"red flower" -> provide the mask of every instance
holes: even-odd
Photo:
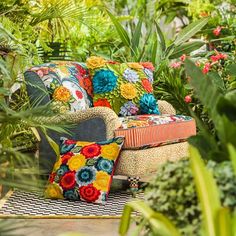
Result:
[[[67,139],[67,140],[64,141],[64,144],[68,145],[73,144],[77,143],[75,142],[77,141]]]
[[[88,184],[90,185],[80,187],[79,189],[80,195],[80,197],[88,202],[95,202],[99,197],[101,193],[100,191],[95,188],[92,184]]]
[[[92,158],[99,155],[101,153],[101,149],[100,145],[96,144],[90,144],[90,145],[83,147],[80,152],[87,158]]]
[[[143,79],[142,81],[142,85],[145,90],[149,93],[151,93],[153,90],[152,86],[148,79]]]
[[[216,26],[218,27],[213,30],[213,34],[216,36],[219,36],[221,32],[222,28],[221,26]]]
[[[183,54],[180,58],[181,61],[185,61],[186,57],[187,57],[186,54]]]
[[[186,103],[190,103],[192,100],[192,99],[190,95],[186,95],[188,96],[185,96],[184,100]]]
[[[69,171],[63,175],[60,181],[60,186],[65,190],[71,189],[74,188],[75,184],[76,184],[75,177],[75,172],[73,171]]]
[[[205,74],[207,74],[209,71],[211,67],[211,64],[210,63],[206,63],[204,66],[203,70],[201,71]]]
[[[74,64],[80,76],[81,75],[83,77],[87,74],[87,70],[82,67],[81,65],[75,64]]]
[[[98,99],[97,101],[93,102],[94,107],[99,106],[101,106],[111,108],[111,106],[108,100],[104,98],[100,98],[102,99]]]
[[[84,88],[91,97],[93,96],[93,91],[91,78],[89,77],[84,77],[82,78],[83,77],[79,78],[79,83],[82,88]]]
[[[56,175],[56,173],[51,173],[49,177],[49,182],[52,183],[53,183]]]
[[[76,96],[80,99],[84,98],[83,97],[83,93],[82,92],[77,90],[76,92]]]
[[[213,55],[209,58],[214,62],[218,61],[222,59],[224,59],[222,60],[227,59],[227,55],[226,54],[218,53],[217,55]]]
[[[69,159],[74,155],[72,152],[67,152],[67,153],[61,156],[61,158],[62,164],[66,164]]]
[[[155,69],[155,68],[151,62],[140,62],[139,64],[143,66],[143,67],[152,71],[156,70]]]

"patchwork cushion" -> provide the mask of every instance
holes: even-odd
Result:
[[[45,197],[55,199],[60,199],[79,200],[96,203],[105,203],[107,199],[111,184],[113,175],[120,151],[124,141],[124,137],[116,137],[116,138],[102,142],[85,142],[63,139],[60,151],[61,155],[59,159],[55,164],[52,172],[49,178],[49,182],[45,191]]]
[[[51,100],[55,108],[61,112],[70,111],[84,110],[92,106],[92,84],[90,76],[88,71],[86,67],[83,63],[71,62],[67,62],[62,61],[58,62],[48,63],[33,67],[28,71],[35,72],[38,76],[43,82],[47,89]]]
[[[139,116],[120,117],[122,124],[120,128],[115,131],[116,136],[125,136],[125,142],[123,146],[124,149],[141,149],[158,146],[166,144],[184,141],[189,137],[196,134],[196,127],[194,119],[188,116],[176,115],[137,115]]]
[[[114,110],[118,115],[123,116],[129,116],[139,114],[159,114],[159,112],[156,99],[152,93],[153,89],[152,82],[153,84],[153,72],[154,68],[152,64],[148,62],[144,63],[119,63],[111,61],[107,61],[100,57],[96,57],[94,56],[87,59],[87,63],[86,64],[89,69],[92,76],[93,89],[94,93],[93,104],[95,106],[105,106],[110,108]]]

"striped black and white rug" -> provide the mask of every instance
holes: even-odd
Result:
[[[8,192],[4,199],[0,200],[0,218],[12,218],[16,217],[23,218],[119,218],[121,217],[124,205],[129,201],[132,200],[131,194],[126,191],[116,192],[111,192],[108,199],[107,203],[104,205],[93,204],[80,201],[60,200],[56,200],[46,199],[35,193],[31,193],[17,190]],[[143,194],[139,194],[138,198],[142,198]]]

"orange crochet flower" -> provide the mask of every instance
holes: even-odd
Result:
[[[61,86],[57,88],[56,88],[53,94],[53,98],[56,100],[62,101],[63,102],[67,102],[69,101],[71,97],[71,93],[70,92],[66,87]]]
[[[99,99],[93,103],[94,107],[99,106],[101,106],[111,108],[111,105],[107,99],[103,98]]]
[[[85,89],[90,96],[93,97],[93,93],[92,82],[90,77],[85,77],[87,78],[80,78],[79,81],[81,87]]]
[[[139,65],[140,63],[143,67],[152,71],[156,70],[155,69],[152,63],[150,62],[140,62]]]
[[[149,93],[152,93],[153,91],[152,85],[151,84],[148,79],[143,79],[142,81],[142,85],[145,90]]]

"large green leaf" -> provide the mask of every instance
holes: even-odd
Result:
[[[124,208],[120,224],[119,232],[121,236],[126,235],[129,228],[131,218],[131,214],[133,211],[137,211],[142,214],[142,215],[147,221],[147,222],[150,226],[155,236],[180,236],[180,234],[173,224],[164,216],[163,215],[152,210],[144,201],[140,200],[137,200],[127,203]]]
[[[230,64],[232,65],[228,65],[226,68],[226,69],[229,74],[229,75],[234,76],[236,76],[236,64]]]
[[[159,39],[158,41],[160,42],[163,53],[166,49],[166,45],[164,36],[157,22],[155,20],[155,24],[157,35]]]
[[[215,181],[213,177],[212,173],[207,170],[201,157],[197,149],[191,146],[190,147],[189,149],[190,153],[190,163],[196,187],[199,200],[203,216],[204,232],[206,236],[217,236],[217,229],[216,218],[219,210],[221,206],[220,204],[220,200],[219,195]]]
[[[209,19],[207,18],[203,18],[201,19],[196,21],[190,24],[181,31],[178,35],[174,42],[175,45],[177,46],[187,41],[188,40],[203,28],[207,23]]]
[[[129,36],[125,29],[123,27],[113,14],[108,10],[107,11],[107,12],[117,31],[120,37],[120,38],[124,44],[125,46],[130,47],[131,45],[130,37]]]
[[[218,211],[216,222],[217,224],[217,236],[233,236],[232,233],[232,221],[229,209],[221,207]]]
[[[131,45],[134,52],[137,53],[137,50],[139,46],[140,39],[142,35],[141,33],[142,25],[142,19],[139,19],[138,23],[136,27],[133,35],[131,41]]]
[[[231,162],[236,176],[236,149],[232,144],[228,144],[228,148],[229,156],[231,160]]]
[[[189,42],[185,43],[182,45],[177,46],[171,54],[169,58],[172,59],[174,59],[179,57],[184,54],[188,54],[195,50],[196,50],[203,46],[205,43],[201,41],[197,41],[195,42]]]

